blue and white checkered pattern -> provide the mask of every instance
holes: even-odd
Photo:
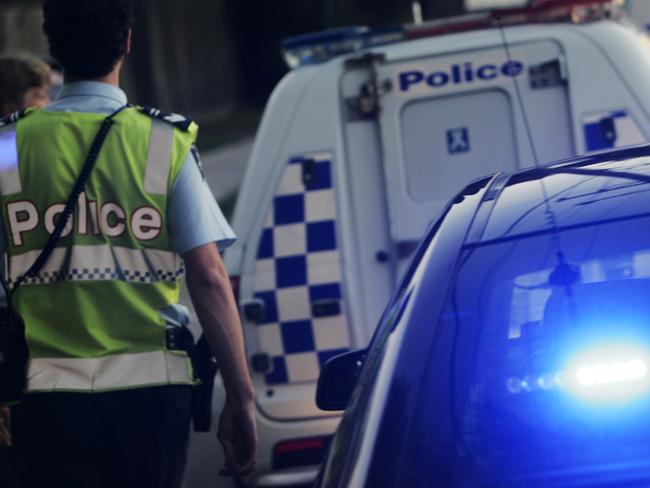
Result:
[[[332,174],[331,154],[319,153],[291,159],[285,169],[275,194],[259,244],[255,272],[255,297],[262,299],[266,306],[265,320],[257,326],[259,351],[271,355],[273,367],[265,379],[268,385],[315,381],[324,362],[333,356],[347,351],[350,346],[348,323],[341,305],[341,314],[328,317],[312,317],[311,304],[316,301],[328,299],[342,299],[341,280],[341,266],[336,227],[337,213]],[[306,159],[313,161],[311,169],[312,179],[303,183],[303,163]]]

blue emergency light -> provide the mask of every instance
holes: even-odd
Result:
[[[369,32],[368,27],[360,26],[352,26],[326,30],[321,32],[302,35],[289,38],[283,41],[281,46],[285,60],[291,69],[304,65],[321,63],[336,56],[352,52],[362,48],[364,44],[364,34]]]
[[[650,353],[636,346],[611,344],[596,347],[575,354],[561,371],[539,375],[528,375],[520,378],[511,376],[506,382],[506,388],[509,393],[515,395],[548,390],[562,390],[578,399],[605,405],[626,403],[650,393]]]
[[[405,30],[402,26],[372,29],[364,26],[352,26],[333,29],[289,38],[283,41],[281,45],[285,61],[291,69],[304,65],[316,64],[321,63],[338,56],[351,53],[363,48],[379,46],[401,41],[405,39]]]
[[[579,398],[600,403],[610,404],[626,402],[644,395],[650,392],[650,378],[648,374],[648,367],[650,363],[650,356],[647,352],[636,346],[611,344],[589,349],[576,355],[569,363],[565,371],[566,382],[564,386],[569,393]]]

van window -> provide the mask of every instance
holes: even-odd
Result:
[[[417,202],[446,201],[454,195],[450,189],[462,187],[467,181],[469,175],[478,176],[509,169],[516,169],[515,138],[511,101],[507,92],[499,89],[491,89],[474,92],[419,100],[406,105],[402,113],[402,134],[409,196]],[[498,122],[485,123],[485,113],[490,113],[489,120]]]
[[[599,223],[546,235],[496,242],[463,250],[461,265],[438,325],[439,336],[431,351],[431,362],[439,370],[427,372],[427,390],[413,429],[415,446],[427,442],[429,454],[435,458],[429,478],[460,486],[464,483],[501,486],[560,483],[570,480],[609,479],[613,484],[648,467],[647,451],[650,434],[650,231],[650,216]],[[427,419],[441,409],[441,402],[449,406],[449,431],[426,432]],[[441,357],[447,358],[448,372],[440,371]],[[402,459],[421,459],[415,452]]]

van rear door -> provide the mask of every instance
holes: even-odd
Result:
[[[510,62],[503,46],[441,56],[379,61],[376,68],[380,99],[380,124],[384,150],[384,167],[389,207],[390,231],[397,257],[402,259],[401,269],[430,222],[440,213],[449,199],[470,181],[493,172],[514,170],[535,163],[518,99],[517,82],[540,162],[571,156],[574,152],[564,59],[561,46],[552,40],[512,45]]]

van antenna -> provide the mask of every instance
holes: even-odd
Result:
[[[580,275],[579,268],[567,262],[564,255],[561,245],[559,228],[555,214],[551,208],[550,200],[543,177],[540,181],[545,205],[545,212],[548,223],[552,226],[553,232],[553,242],[555,249],[558,263],[549,276],[549,283],[558,286],[565,287],[568,296],[573,297],[571,286],[580,281]],[[516,76],[512,76],[516,94],[522,115],[527,136],[529,142],[535,165],[538,169],[541,165],[535,145],[530,124],[525,108],[520,86]],[[497,25],[500,33],[503,46],[506,54],[508,66],[512,67],[513,63],[510,49],[501,20],[501,18],[498,14],[495,19]]]
[[[524,105],[520,87],[516,76],[511,76],[514,83],[516,94],[522,115],[529,143],[535,164],[536,168],[540,166],[540,161],[536,149],[529,121]],[[512,68],[514,64],[512,58],[509,45],[507,41],[504,29],[501,21],[501,17],[497,15],[495,18],[501,37],[503,46],[506,54],[508,66]]]
[[[422,9],[421,4],[419,0],[415,0],[417,1],[413,1],[412,6],[413,21],[415,25],[419,25],[418,26],[423,24],[423,20]]]

